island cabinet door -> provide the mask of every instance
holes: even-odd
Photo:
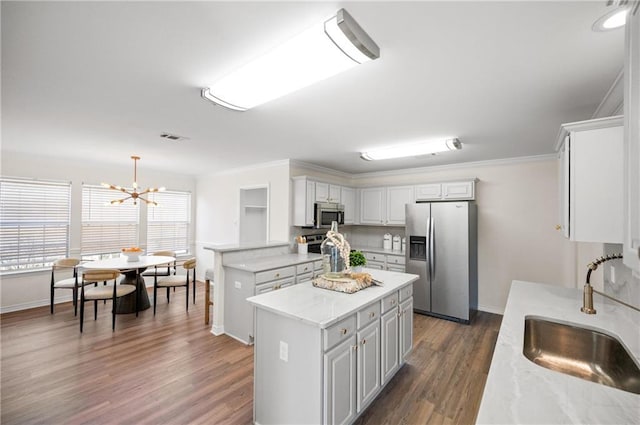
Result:
[[[399,318],[398,308],[396,307],[384,314],[381,319],[381,327],[382,377],[382,384],[385,385],[394,374],[399,366],[399,349],[398,316]]]
[[[412,348],[413,324],[413,297],[401,303],[400,308],[400,361],[402,364]]]
[[[357,411],[360,412],[377,394],[381,386],[380,349],[380,330],[379,319],[375,321],[357,333],[357,340],[358,344],[357,355]]]
[[[356,336],[354,335],[324,355],[324,423],[332,425],[347,424],[351,422],[355,419],[356,411],[356,378],[357,346]]]

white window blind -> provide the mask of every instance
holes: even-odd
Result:
[[[0,272],[7,272],[47,268],[57,259],[67,257],[69,252],[70,202],[70,183],[49,182],[0,177]]]
[[[188,253],[190,245],[191,199],[191,193],[187,192],[173,191],[156,192],[150,197],[159,204],[155,207],[148,207],[147,220],[147,252],[152,252],[164,250],[170,250],[179,254]]]
[[[139,212],[138,206],[129,201],[118,205],[109,205],[110,200],[119,198],[119,193],[101,186],[83,185],[82,192],[82,234],[81,249],[83,257],[114,253],[119,253],[124,247],[133,247],[138,245],[138,234]]]

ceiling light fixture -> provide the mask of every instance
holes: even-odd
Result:
[[[108,203],[111,205],[119,205],[129,199],[133,199],[134,205],[137,205],[137,200],[139,199],[152,206],[158,206],[157,202],[148,200],[142,197],[142,195],[155,192],[164,191],[165,187],[155,188],[148,188],[138,194],[137,189],[138,189],[137,178],[137,162],[141,158],[137,156],[130,156],[134,161],[134,178],[132,186],[132,190],[126,189],[128,188],[113,185],[106,183],[101,183],[102,186],[106,188],[122,192],[128,195],[124,198],[113,200]]]
[[[600,32],[612,30],[624,26],[629,9],[629,0],[608,0],[607,6],[615,5],[614,9],[608,12],[596,20],[592,26],[592,31]]]
[[[333,17],[311,28],[245,65],[201,91],[201,97],[233,110],[243,111],[280,97],[349,69],[364,62],[376,59],[380,56],[379,48],[375,43],[349,14],[341,8]]]
[[[385,148],[377,149],[361,153],[361,158],[368,161],[390,159],[431,154],[452,150],[460,150],[463,144],[456,138],[447,138],[445,139],[429,140],[424,142],[405,145],[394,146]]]

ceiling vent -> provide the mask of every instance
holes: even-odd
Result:
[[[161,132],[160,137],[163,138],[175,141],[188,140],[188,138],[186,137],[176,135],[168,133],[162,133]]]

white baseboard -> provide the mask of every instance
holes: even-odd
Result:
[[[477,310],[481,311],[500,315],[504,315],[504,308],[499,308],[491,306],[483,306],[479,305]]]
[[[224,326],[217,325],[213,325],[211,329],[211,333],[215,336],[219,336],[225,334],[224,330]]]

